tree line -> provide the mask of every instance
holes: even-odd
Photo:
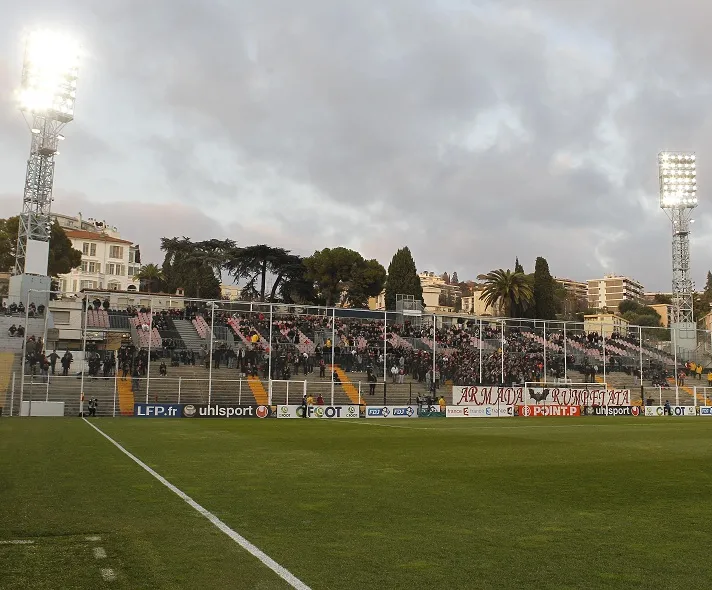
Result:
[[[149,264],[142,267],[138,277],[150,291],[174,292],[181,287],[187,297],[204,298],[219,298],[221,280],[224,272],[241,286],[241,299],[249,301],[276,302],[333,306],[367,307],[369,298],[378,296],[385,287],[387,307],[394,310],[396,294],[407,294],[421,300],[422,291],[412,255],[407,247],[400,249],[394,256],[388,271],[375,259],[366,259],[357,251],[343,247],[323,248],[304,258],[283,248],[264,244],[240,246],[231,240],[217,240],[193,241],[186,237],[161,239],[161,250],[166,254],[162,266]]]

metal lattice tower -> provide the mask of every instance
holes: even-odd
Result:
[[[19,226],[14,273],[18,275],[25,272],[25,261],[28,240],[48,242],[50,238],[51,222],[50,218],[54,175],[55,159],[58,149],[58,144],[62,137],[60,132],[66,123],[41,115],[34,115],[32,121],[32,142],[27,166],[22,209],[19,220]]]
[[[46,261],[44,262],[45,270],[41,270],[43,263],[41,259],[48,251],[48,247],[42,244],[49,242],[51,230],[50,218],[55,161],[59,142],[64,138],[60,133],[65,124],[73,120],[80,48],[77,43],[65,35],[49,31],[36,31],[28,35],[25,50],[21,86],[18,93],[19,104],[32,133],[32,142],[27,167],[15,258],[14,275],[46,273]]]
[[[693,283],[690,277],[690,245],[689,241],[690,231],[690,225],[692,209],[667,209],[666,211],[672,223],[672,286],[673,308],[673,323],[693,323],[693,298],[694,294]]]
[[[690,324],[694,323],[693,306],[694,287],[690,275],[690,230],[692,210],[697,206],[697,185],[696,158],[694,153],[680,152],[662,152],[658,155],[660,190],[660,205],[672,222],[672,274],[673,324]]]

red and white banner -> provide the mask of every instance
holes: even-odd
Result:
[[[525,417],[566,417],[581,416],[581,410],[579,406],[555,405],[522,405],[517,407],[518,416]]]
[[[491,406],[447,406],[446,411],[446,417],[480,418],[495,417],[514,417],[514,406]]]
[[[523,405],[580,406],[626,406],[631,405],[631,395],[629,389],[605,389],[593,387],[589,389],[560,387],[511,387],[489,386],[453,386],[452,406]]]

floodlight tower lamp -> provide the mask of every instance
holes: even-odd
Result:
[[[694,289],[690,274],[690,230],[692,211],[698,204],[697,189],[697,161],[695,153],[683,152],[661,152],[658,156],[660,196],[660,207],[667,213],[672,225],[672,270],[673,324],[694,325],[693,310],[693,301]]]
[[[55,161],[55,157],[58,153],[58,142],[65,138],[61,133],[63,126],[73,121],[80,52],[79,44],[64,34],[42,30],[29,33],[26,42],[21,85],[17,93],[18,105],[23,114],[32,119],[28,123],[32,136],[30,155],[28,160],[16,251],[14,274],[46,275],[48,246],[51,228],[50,219]]]

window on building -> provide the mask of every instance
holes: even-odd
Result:
[[[55,325],[66,325],[70,324],[70,311],[53,311],[52,314],[53,321]]]
[[[108,287],[109,290],[116,291],[120,290],[120,284],[116,282],[109,282]]]
[[[133,250],[129,250],[129,261],[128,259],[129,264],[133,264],[135,261],[135,251]]]
[[[96,243],[83,242],[82,247],[82,251],[83,255],[92,256],[96,256],[96,247],[97,247]]]
[[[110,247],[109,257],[113,259],[123,259],[123,247],[114,245]]]
[[[96,288],[96,281],[94,281],[84,280],[80,282],[80,289],[92,289]]]
[[[101,273],[101,264],[97,262],[91,261],[82,261],[81,268],[82,272],[87,273]]]

